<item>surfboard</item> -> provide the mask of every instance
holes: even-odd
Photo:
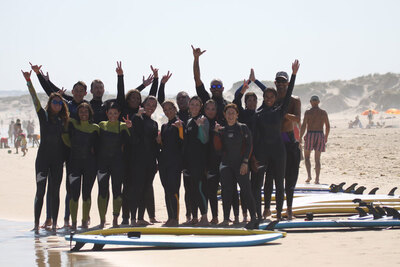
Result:
[[[69,235],[64,237],[68,241],[73,241],[77,242],[76,247],[80,249],[83,245],[82,244],[90,243],[100,245],[113,245],[136,246],[172,247],[179,248],[199,248],[222,247],[235,247],[259,245],[276,240],[284,236],[280,233],[268,233],[268,234],[237,236],[178,236],[156,235],[146,235],[131,237],[118,235],[118,236],[113,235],[109,236],[97,235]],[[97,246],[97,248],[103,248],[98,246]]]
[[[383,219],[373,220],[324,220],[302,221],[281,221],[274,225],[272,229],[281,229],[302,228],[313,228],[348,227],[387,227],[400,226],[400,220],[388,219]],[[269,222],[264,224],[260,224],[260,229],[267,229]]]
[[[125,234],[131,232],[140,232],[141,234],[152,235],[232,235],[257,235],[264,234],[277,233],[274,231],[259,230],[257,229],[253,230],[249,230],[244,228],[217,228],[183,227],[128,227],[126,228],[113,228],[96,230],[80,233],[80,235],[104,235],[102,236],[110,235]],[[285,237],[287,233],[280,233]]]

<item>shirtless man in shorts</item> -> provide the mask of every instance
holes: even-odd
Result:
[[[312,108],[306,111],[304,117],[303,123],[301,127],[300,136],[300,142],[302,142],[302,138],[307,128],[307,133],[304,138],[305,143],[304,150],[305,163],[308,175],[308,180],[307,178],[306,183],[308,183],[312,180],[311,173],[311,168],[310,155],[312,150],[315,150],[315,169],[316,175],[315,180],[315,184],[319,184],[319,180],[321,165],[320,160],[321,152],[325,152],[325,145],[327,142],[330,129],[330,125],[327,113],[326,111],[319,108],[320,101],[318,96],[315,95],[311,97],[310,101]],[[325,124],[325,135],[323,130]]]

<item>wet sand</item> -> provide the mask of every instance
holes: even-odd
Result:
[[[0,149],[1,164],[0,213],[0,266],[18,265],[23,266],[174,266],[207,266],[222,265],[237,266],[241,265],[256,266],[270,264],[278,264],[282,266],[319,266],[323,265],[340,266],[360,265],[371,266],[381,265],[395,266],[400,264],[400,229],[366,230],[342,230],[307,232],[289,232],[287,237],[262,246],[239,248],[186,249],[121,248],[110,247],[101,252],[88,251],[91,247],[86,245],[83,252],[69,253],[69,243],[63,240],[62,233],[57,236],[44,236],[36,239],[30,230],[33,226],[33,201],[35,192],[34,171],[36,149],[29,149],[27,156],[23,158],[20,154],[8,154],[6,149]],[[356,182],[367,187],[366,193],[374,187],[380,187],[379,193],[386,193],[394,186],[400,187],[400,128],[372,129],[347,129],[348,118],[331,116],[332,127],[326,153],[322,154],[322,163],[321,182],[326,184],[346,182],[346,186]],[[155,179],[156,213],[158,219],[164,221],[167,216],[165,207],[163,190],[157,174]],[[99,224],[96,200],[97,192],[97,184],[93,187],[91,218],[93,226]],[[59,220],[61,227],[64,210],[65,185],[63,179]],[[298,183],[304,183],[307,177],[304,163],[302,161]],[[185,210],[183,198],[183,188],[181,188],[180,218],[183,223]],[[392,120],[387,120],[386,124],[391,123],[396,126],[400,125],[400,117]],[[107,221],[111,223],[111,212],[112,206],[110,202]],[[45,222],[45,206],[43,206],[41,223]],[[78,224],[81,218],[81,206],[78,212]],[[222,206],[218,218],[222,218]]]

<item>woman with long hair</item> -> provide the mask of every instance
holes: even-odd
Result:
[[[35,163],[36,181],[36,185],[37,189],[35,197],[34,212],[35,215],[34,230],[37,234],[39,230],[39,223],[47,181],[48,179],[48,195],[50,193],[52,221],[52,231],[55,232],[57,227],[57,220],[59,208],[59,192],[63,173],[64,151],[65,147],[63,143],[62,136],[66,129],[69,118],[68,109],[60,94],[54,93],[50,94],[46,107],[43,109],[31,81],[31,72],[22,72],[26,81],[30,93],[39,119],[41,140],[37,154]]]

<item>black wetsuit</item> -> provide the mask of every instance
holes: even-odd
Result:
[[[255,200],[256,206],[257,216],[262,219],[261,207],[261,203],[262,199],[261,192],[263,184],[265,169],[265,167],[261,167],[258,171],[251,171],[250,176],[252,191]],[[238,121],[247,125],[249,129],[252,129],[254,121],[256,111],[249,109],[244,109],[242,103],[243,94],[241,92],[243,85],[237,89],[235,93],[235,97],[233,101],[237,106],[239,110],[239,116]],[[259,87],[263,91],[267,88],[257,80],[255,82]],[[244,211],[246,207],[242,205]],[[252,82],[250,80],[249,84]]]
[[[105,222],[105,215],[107,211],[109,195],[109,181],[111,175],[113,198],[113,215],[118,217],[122,203],[121,190],[122,184],[122,180],[124,173],[124,165],[122,148],[127,146],[130,143],[129,132],[125,124],[118,121],[114,122],[104,121],[99,123],[100,131],[99,141],[96,146],[97,150],[98,173],[97,173],[99,189],[98,202],[99,213],[101,222]]]
[[[130,202],[128,195],[128,192],[134,190],[129,188],[133,185],[128,178],[130,175],[129,166],[130,158],[133,157],[133,151],[131,151],[132,147],[130,146],[124,150],[124,157],[125,167],[123,179],[122,204],[122,212],[123,224],[129,224]],[[119,119],[121,121],[128,116],[129,119],[132,120],[139,109],[139,107],[135,108],[130,107],[126,101],[124,81],[124,75],[118,75],[117,84],[117,100],[116,100],[122,111]],[[150,194],[146,195],[146,207],[150,218],[155,218],[154,190]],[[149,95],[156,96],[158,84],[158,78],[154,78],[149,94]],[[146,88],[143,84],[136,88],[140,92]]]
[[[186,170],[183,170],[183,180],[185,192],[184,196],[186,211],[186,217],[189,218],[192,214],[191,210],[190,185],[190,178]],[[187,123],[190,117],[190,115],[188,109],[186,110],[179,110],[177,114],[178,118],[183,122],[184,126],[185,129],[187,124]]]
[[[113,99],[110,99],[103,102],[104,101],[100,100],[92,99],[89,103],[92,108],[94,113],[93,116],[93,122],[97,124],[102,121],[107,121],[108,119],[106,114],[106,110],[107,104],[108,106],[110,102],[114,102],[117,100]]]
[[[255,157],[259,162],[259,166],[266,166],[270,172],[272,172],[275,181],[276,193],[276,210],[281,213],[284,197],[284,180],[286,164],[286,151],[281,134],[281,128],[284,117],[287,112],[290,99],[294,86],[296,76],[292,75],[287,91],[287,93],[281,105],[270,107],[265,106],[255,114],[255,121],[253,129],[254,143],[255,150],[254,151]],[[267,174],[264,188],[265,208],[270,209],[271,196],[272,192],[272,181]]]
[[[183,128],[179,129],[172,125],[177,119],[175,118],[166,123],[161,126],[161,137],[162,141],[161,150],[159,161],[159,171],[161,182],[164,188],[165,194],[165,199],[168,215],[168,219],[172,219],[179,220],[179,192],[182,168],[183,164]]]
[[[63,172],[63,164],[65,157],[65,147],[63,143],[62,136],[65,128],[62,121],[59,117],[51,117],[42,107],[31,82],[28,82],[27,84],[35,106],[40,125],[40,131],[41,139],[35,163],[36,181],[37,190],[36,191],[34,208],[35,218],[35,223],[39,224],[40,217],[46,186],[47,179],[49,180],[48,191],[48,196],[51,202],[51,216],[53,220],[53,224],[57,222],[59,207],[59,193]],[[49,174],[51,171],[51,177]]]
[[[185,131],[184,150],[184,165],[185,171],[188,176],[191,206],[191,211],[194,219],[198,217],[198,209],[200,209],[201,215],[207,214],[207,205],[206,198],[202,190],[202,185],[206,178],[206,162],[207,144],[209,137],[209,125],[208,120],[205,120],[203,126],[198,126],[195,121],[203,116],[200,113],[199,115],[188,120]]]
[[[210,205],[211,210],[213,218],[218,218],[218,201],[217,197],[218,189],[220,178],[219,166],[221,161],[221,155],[215,149],[213,139],[214,141],[214,135],[216,134],[214,130],[216,121],[208,118],[210,124],[209,135],[209,142],[207,146],[207,155],[206,178],[203,188],[203,190]]]
[[[130,168],[129,173],[129,180],[133,183],[128,194],[134,197],[130,200],[130,206],[132,219],[136,219],[136,213],[138,213],[137,220],[144,220],[144,214],[147,202],[150,196],[154,198],[153,187],[153,182],[157,169],[157,159],[159,155],[159,146],[156,141],[158,133],[158,123],[143,113],[142,118],[139,116],[134,116],[132,121],[131,136],[133,146],[131,148],[132,156],[129,160],[129,164]],[[149,211],[149,217],[153,218],[150,213]]]
[[[215,137],[216,149],[221,151],[222,155],[220,167],[221,183],[223,203],[224,217],[225,222],[229,220],[233,194],[235,194],[234,188],[239,184],[243,198],[242,200],[247,204],[252,220],[256,220],[256,211],[255,202],[252,194],[248,171],[245,175],[240,174],[240,168],[243,163],[247,164],[252,152],[252,137],[249,128],[244,124],[236,123],[231,126],[226,125]]]
[[[71,150],[70,157],[70,167],[68,179],[70,184],[71,195],[70,204],[71,218],[73,223],[77,223],[78,202],[81,190],[81,183],[82,185],[82,202],[83,212],[82,221],[87,222],[89,218],[89,214],[91,205],[91,194],[94,182],[96,178],[97,168],[95,154],[95,144],[97,143],[99,134],[99,125],[90,123],[87,121],[83,122],[79,122],[72,118],[69,123],[68,132]]]

